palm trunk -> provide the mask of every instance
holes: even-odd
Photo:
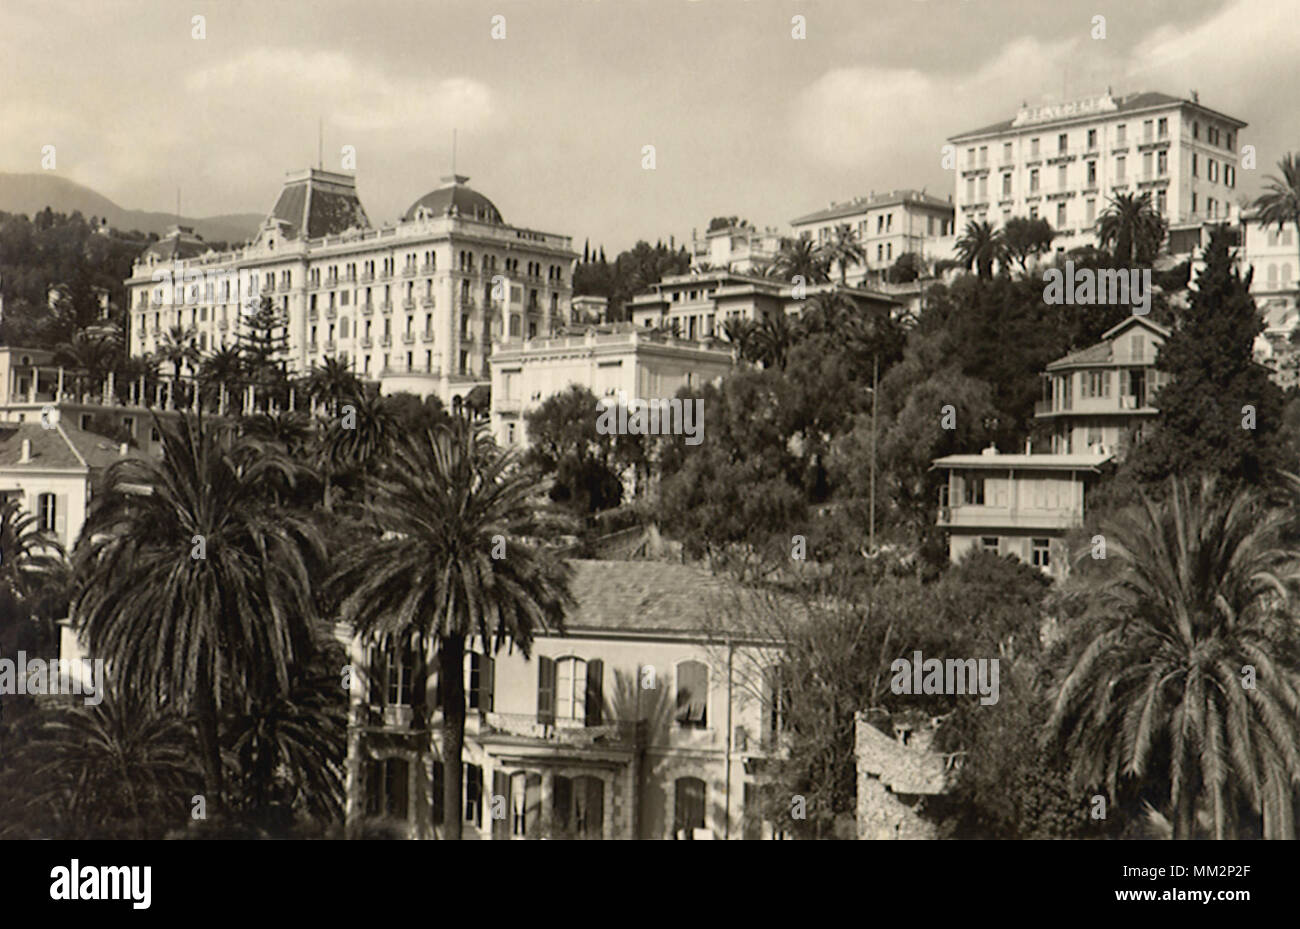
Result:
[[[204,787],[208,806],[219,810],[222,806],[223,784],[223,775],[221,763],[216,706],[212,681],[206,662],[201,659],[197,675],[194,708],[200,763],[203,770]]]
[[[464,685],[464,635],[457,634],[442,638],[439,650],[443,705],[442,754],[444,777],[444,837],[453,840],[461,840],[463,822],[462,799],[462,756],[466,715]]]
[[[1183,840],[1193,838],[1193,831],[1195,808],[1194,799],[1191,791],[1184,788],[1178,799],[1174,812],[1173,835],[1174,840]]]

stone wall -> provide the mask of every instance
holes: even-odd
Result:
[[[944,756],[929,749],[935,727],[928,721],[890,719],[886,714],[858,712],[855,717],[855,749],[857,769],[857,838],[862,839],[926,839],[935,837],[934,826],[918,814],[925,797],[943,793],[946,788],[946,766]],[[872,720],[892,729],[895,736],[886,735]]]

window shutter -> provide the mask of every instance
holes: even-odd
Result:
[[[547,725],[553,725],[555,721],[555,668],[553,659],[539,656],[538,663],[539,672],[538,679],[538,699],[537,722]]]
[[[480,670],[479,679],[480,691],[478,705],[481,712],[491,712],[495,709],[493,704],[494,696],[494,659],[483,654],[480,658]]]
[[[598,726],[602,724],[603,698],[603,662],[597,659],[588,661],[586,673],[586,712],[585,717],[587,726]]]
[[[493,840],[508,840],[510,836],[510,818],[512,814],[510,778],[500,771],[493,771],[493,789],[489,804],[489,814],[492,818],[492,827],[491,832]],[[499,798],[503,798],[505,815],[500,818],[496,818],[496,811],[499,807],[501,802]],[[490,663],[491,659],[485,659]]]
[[[444,767],[442,761],[433,760],[432,791],[433,825],[438,826],[444,825]]]
[[[59,494],[52,497],[55,508],[55,531],[59,539],[70,549],[74,540],[67,537],[67,508],[68,496],[64,494]]]

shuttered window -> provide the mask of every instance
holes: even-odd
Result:
[[[538,702],[537,719],[539,723],[550,725],[555,723],[556,709],[555,693],[556,689],[556,672],[554,660],[540,655],[538,661]]]
[[[603,805],[604,785],[600,779],[592,776],[582,776],[572,779],[562,776],[555,776],[553,783],[553,827],[558,838],[601,839],[603,830]]]
[[[694,830],[706,828],[705,809],[706,811],[707,787],[702,780],[692,777],[678,778],[675,783],[675,819],[674,836],[678,839],[694,839]]]
[[[707,724],[708,674],[707,666],[698,661],[686,661],[677,665],[677,687],[676,700],[677,720],[680,726],[699,728],[705,728]]]
[[[466,691],[469,709],[490,712],[494,710],[494,659],[476,652],[469,652],[466,656]]]

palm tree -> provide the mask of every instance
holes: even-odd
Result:
[[[725,320],[722,330],[726,338],[735,348],[740,360],[749,361],[756,360],[754,354],[758,324],[751,320],[738,317]]]
[[[325,560],[320,534],[309,518],[279,503],[280,495],[302,472],[268,445],[203,426],[202,418],[184,417],[176,425],[155,421],[162,436],[163,459],[126,459],[109,467],[103,491],[95,496],[74,562],[79,582],[73,604],[89,653],[107,660],[130,697],[138,692],[175,707],[195,724],[209,804],[222,805],[223,777],[219,748],[218,709],[224,692],[239,685],[263,692],[268,680],[287,692],[291,666],[310,650],[311,624],[315,614],[311,575]]]
[[[835,228],[831,239],[824,248],[824,253],[832,266],[838,266],[842,285],[847,285],[847,268],[851,265],[865,263],[865,250],[857,234],[850,224],[840,224]]]
[[[222,347],[200,360],[198,378],[204,402],[214,402],[214,408],[220,405],[221,390],[224,386],[227,396],[236,394],[238,386],[245,375],[243,359],[239,350],[232,346]]]
[[[27,513],[16,498],[0,499],[0,617],[12,617],[12,624],[0,626],[0,654],[12,654],[20,648],[46,655],[58,647],[58,635],[54,619],[65,614],[69,577],[63,548],[53,534],[39,528],[36,517]]]
[[[532,474],[516,466],[515,454],[498,450],[482,430],[462,419],[407,438],[395,448],[387,467],[372,479],[373,496],[366,513],[381,528],[382,536],[359,539],[341,554],[335,580],[342,597],[339,617],[363,637],[414,641],[414,726],[419,731],[425,728],[429,647],[436,643],[443,701],[442,750],[446,811],[461,808],[461,765],[465,720],[463,657],[467,639],[478,637],[485,651],[496,652],[507,640],[528,656],[535,634],[559,630],[570,602],[567,565],[519,540],[517,529],[534,519],[536,483]],[[446,837],[461,837],[461,817],[447,816]]]
[[[1258,219],[1266,227],[1275,225],[1281,233],[1288,222],[1296,228],[1298,244],[1300,241],[1300,159],[1294,153],[1286,153],[1278,165],[1282,177],[1270,175],[1266,178],[1265,192],[1254,201],[1253,205],[1258,212]]]
[[[157,348],[156,355],[159,361],[172,365],[173,373],[172,382],[174,391],[178,388],[182,365],[192,367],[198,363],[200,356],[194,342],[196,334],[194,328],[187,328],[180,325],[173,325],[164,335]]]
[[[779,311],[764,317],[755,330],[753,338],[755,356],[766,367],[784,369],[786,364],[790,348],[798,341],[800,334],[798,326],[792,323],[785,312]]]
[[[320,420],[317,438],[317,458],[323,483],[322,503],[327,512],[332,511],[332,486],[338,477],[354,476],[363,473],[390,450],[399,427],[396,418],[377,390],[366,391],[358,389],[358,393],[339,409],[346,415]]]
[[[121,344],[109,336],[83,331],[77,331],[69,341],[61,343],[55,350],[55,363],[73,368],[80,374],[85,374],[93,389],[98,389],[109,372],[114,370],[121,354]]]
[[[357,397],[361,392],[361,383],[353,372],[349,363],[333,357],[327,357],[320,366],[313,366],[306,380],[306,389],[309,396],[313,401],[322,405],[331,417],[337,417],[342,404]]]
[[[264,692],[250,692],[240,712],[231,720],[228,740],[242,784],[238,793],[251,813],[265,815],[274,804],[287,811],[301,810],[324,820],[340,820],[344,805],[344,764],[347,724],[346,696],[341,689],[335,669],[346,663],[341,659],[331,665],[323,650],[316,660],[295,666],[288,691],[282,692],[272,686]]]
[[[29,773],[25,780],[33,787],[30,800],[73,835],[112,838],[145,838],[148,832],[160,833],[163,825],[184,818],[198,780],[192,761],[192,737],[181,720],[145,699],[125,697],[108,685],[99,704],[92,706],[81,704],[55,708],[42,715],[20,753],[20,765]]]
[[[956,250],[958,257],[966,269],[977,268],[979,276],[983,278],[991,278],[994,264],[1005,262],[1004,249],[1001,230],[996,229],[986,221],[973,221],[968,221],[962,236],[956,241]]]
[[[1103,248],[1112,248],[1115,260],[1124,264],[1150,264],[1158,253],[1167,232],[1167,223],[1154,206],[1149,192],[1140,195],[1122,193],[1114,195],[1098,221],[1098,237]]]
[[[771,276],[792,280],[800,276],[805,284],[825,283],[830,281],[829,264],[826,258],[809,238],[798,237],[791,239],[783,239],[779,250],[769,270]]]
[[[1147,498],[1101,527],[1109,552],[1095,576],[1081,581],[1090,609],[1080,622],[1081,641],[1059,691],[1047,733],[1065,744],[1077,784],[1108,787],[1113,798],[1122,778],[1167,790],[1176,838],[1192,838],[1198,804],[1211,810],[1215,838],[1224,838],[1239,802],[1265,814],[1266,830],[1283,834],[1291,828],[1290,787],[1300,776],[1300,680],[1288,609],[1298,575],[1297,558],[1279,545],[1290,516],[1283,510],[1269,509],[1256,491],[1203,481],[1197,491],[1175,478],[1166,503],[1156,504]],[[1255,679],[1244,684],[1246,669],[1253,669]]]

